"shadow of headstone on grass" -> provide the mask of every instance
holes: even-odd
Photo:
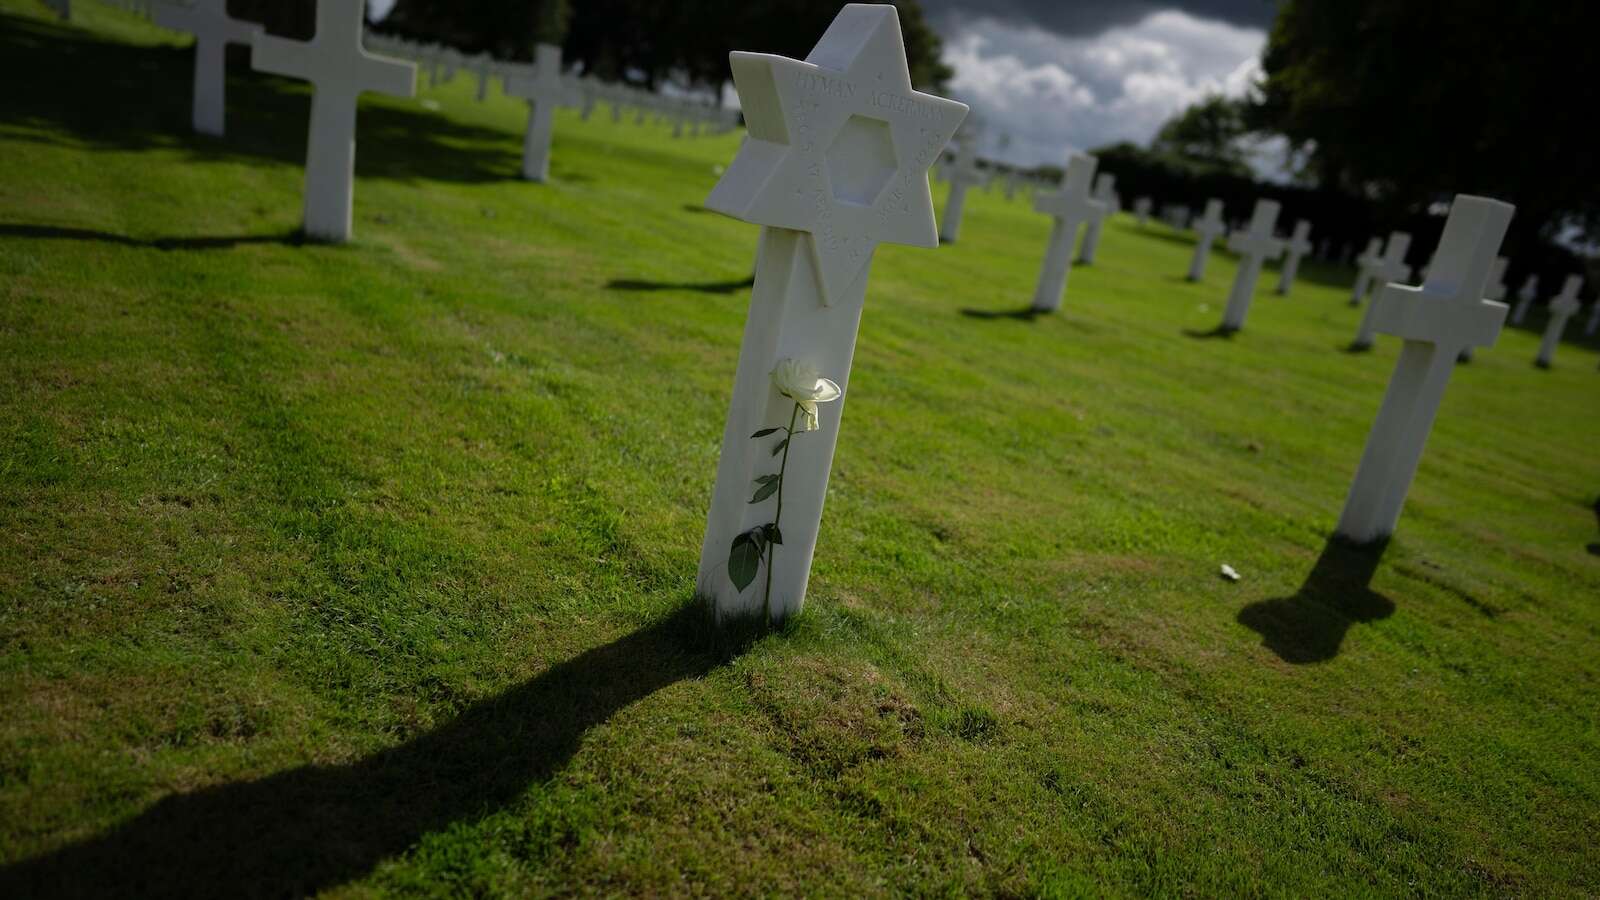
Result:
[[[678,682],[708,674],[728,656],[696,648],[706,630],[704,609],[688,604],[665,619],[557,665],[517,687],[471,705],[449,723],[395,747],[347,764],[301,766],[254,780],[209,787],[165,797],[112,831],[0,869],[0,896],[24,898],[148,896],[209,898],[306,896],[363,876],[381,861],[404,852],[424,836],[457,822],[479,818],[511,803],[560,770],[577,751],[585,734],[624,708]]]
[[[1387,541],[1366,545],[1354,545],[1336,538],[1329,540],[1298,592],[1294,596],[1251,603],[1239,612],[1237,621],[1262,635],[1263,644],[1286,662],[1296,664],[1323,662],[1336,657],[1348,630],[1353,624],[1379,621],[1392,615],[1396,607],[1392,601],[1368,587],[1387,547]]]

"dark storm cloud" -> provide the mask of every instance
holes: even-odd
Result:
[[[1178,10],[1195,17],[1246,27],[1268,28],[1276,12],[1276,0],[924,0],[924,8],[942,25],[986,17],[1021,25],[1032,25],[1057,34],[1080,37],[1096,35],[1116,26],[1132,24],[1162,10]]]

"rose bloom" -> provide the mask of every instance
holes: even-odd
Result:
[[[835,401],[843,394],[838,385],[830,379],[823,378],[814,366],[789,358],[780,361],[771,373],[772,382],[779,392],[797,403],[804,414],[804,423],[800,430],[810,431],[818,429],[817,403]]]

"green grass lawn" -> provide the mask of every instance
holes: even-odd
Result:
[[[0,895],[550,894],[1575,895],[1600,893],[1600,524],[1600,345],[1570,339],[1549,372],[1533,368],[1540,316],[1456,372],[1396,537],[1378,558],[1327,544],[1399,346],[1352,356],[1347,272],[1310,264],[1288,300],[1263,287],[1245,332],[1228,341],[1192,338],[1218,323],[1234,263],[1218,255],[1203,285],[1184,283],[1189,241],[1123,215],[1109,225],[1095,266],[1075,269],[1061,313],[1035,320],[966,314],[1016,311],[1029,301],[1049,222],[999,193],[973,195],[958,245],[878,251],[806,613],[736,654],[711,647],[688,606],[743,323],[757,229],[699,209],[739,137],[672,140],[667,128],[560,112],[549,185],[516,179],[525,106],[501,97],[476,105],[470,77],[410,100],[368,99],[360,117],[355,243],[337,248],[297,242],[307,97],[302,86],[233,69],[226,140],[188,134],[190,51],[154,27],[90,2],[64,27],[33,0],[0,0]]]

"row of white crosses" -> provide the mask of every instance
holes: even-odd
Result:
[[[605,102],[611,107],[611,119],[620,123],[626,107],[635,109],[634,124],[665,118],[673,123],[673,135],[727,132],[737,125],[738,112],[711,106],[693,97],[672,97],[625,84],[609,82],[586,75],[562,74],[559,88],[541,72],[545,95],[555,98],[556,105],[578,107],[582,119],[587,121],[598,103]],[[415,61],[427,73],[430,87],[453,79],[458,70],[471,73],[476,79],[476,100],[485,101],[492,79],[525,81],[535,77],[527,64],[499,60],[485,53],[466,55],[453,48],[433,43],[418,43],[398,36],[369,35],[368,45],[391,55]],[[560,73],[562,64],[558,45],[536,44],[534,69],[552,66]]]
[[[310,81],[313,91],[305,173],[303,228],[309,238],[337,242],[349,240],[352,226],[356,110],[360,94],[371,91],[409,98],[415,91],[415,65],[366,53],[363,47],[364,0],[317,0],[314,38],[304,43],[267,35],[258,26],[228,17],[224,0],[197,0],[185,6],[168,1],[153,9],[157,23],[195,35],[195,62],[193,92],[193,127],[200,133],[222,136],[225,122],[225,48],[230,42],[252,46],[252,66],[256,70]]]
[[[193,84],[193,128],[200,133],[221,137],[225,131],[225,49],[228,43],[251,44],[254,69],[310,81],[314,88],[306,163],[303,228],[309,238],[339,242],[349,240],[352,230],[356,108],[360,94],[371,91],[409,98],[415,94],[416,64],[367,53],[364,40],[364,3],[360,0],[318,0],[315,35],[306,43],[266,35],[259,26],[227,16],[225,0],[197,0],[184,6],[168,0],[154,10],[157,23],[195,36],[195,66]],[[530,107],[522,167],[523,177],[540,183],[548,179],[554,108],[578,103],[577,89],[562,73],[559,46],[538,44],[532,66],[496,63],[483,56],[468,58],[454,51],[371,36],[372,45],[420,58],[430,69],[470,67],[478,74],[481,100],[491,76],[503,77],[507,94],[528,100]]]
[[[753,292],[697,581],[698,592],[721,617],[752,614],[761,602],[729,579],[729,545],[736,537],[764,529],[766,493],[745,500],[770,464],[771,449],[753,439],[780,427],[792,405],[767,376],[782,359],[800,358],[847,386],[873,249],[881,241],[937,246],[926,172],[966,112],[960,104],[911,91],[897,19],[890,6],[846,6],[804,64],[768,55],[734,53],[731,66],[749,122],[750,138],[708,200],[706,206],[763,226]],[[1404,338],[1404,348],[1360,463],[1337,532],[1362,543],[1392,534],[1458,354],[1463,348],[1493,344],[1507,313],[1505,305],[1483,298],[1513,207],[1497,201],[1465,196],[1456,198],[1425,285],[1387,284],[1373,301],[1375,330]],[[787,509],[771,614],[780,620],[799,611],[805,593],[840,417],[839,404],[821,410],[822,432],[784,477]],[[1079,225],[1103,220],[1109,208],[1088,194],[1096,162],[1089,156],[1069,160],[1061,191],[1036,197],[1036,208],[1055,219],[1035,297],[1036,309],[1058,306]],[[1235,237],[1248,273],[1283,247],[1271,234],[1278,205],[1260,200],[1248,231]],[[771,544],[762,560],[771,577],[778,558]],[[1236,279],[1235,297],[1248,280]]]

